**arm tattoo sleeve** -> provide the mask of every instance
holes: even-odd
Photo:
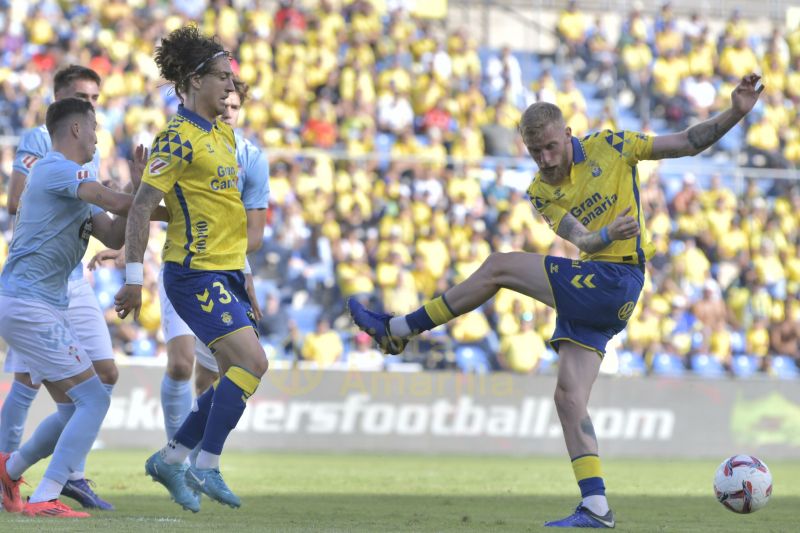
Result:
[[[163,193],[157,189],[146,184],[141,184],[129,212],[125,235],[126,253],[126,263],[143,262],[144,254],[149,236],[150,215],[163,197]]]
[[[705,121],[690,127],[687,131],[688,140],[693,149],[699,153],[714,144],[726,134],[738,121],[730,112],[724,112],[717,116]]]
[[[557,234],[566,240],[576,245],[581,251],[589,254],[598,252],[608,246],[603,240],[599,231],[589,232],[572,214],[566,213],[562,219],[557,230]]]

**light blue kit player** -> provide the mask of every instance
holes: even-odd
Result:
[[[69,276],[68,291],[69,304],[67,313],[74,330],[93,365],[96,373],[110,395],[118,377],[118,371],[113,358],[112,344],[107,326],[92,287],[83,277],[83,265],[79,262]],[[0,452],[9,453],[19,448],[28,411],[39,389],[31,381],[27,365],[12,348],[5,358],[4,371],[14,374],[14,383],[0,411]],[[44,157],[51,149],[51,139],[45,124],[25,132],[22,136],[15,156],[9,188],[8,209],[10,214],[16,214],[21,194],[33,165]],[[53,78],[54,101],[66,98],[78,98],[96,105],[99,98],[101,78],[94,70],[78,65],[70,65],[57,71]],[[113,506],[98,496],[85,478],[83,466],[70,474],[70,479],[64,489],[64,495],[77,500],[85,507],[112,510]],[[93,175],[97,175],[100,160],[97,152],[84,167]]]
[[[199,396],[217,379],[219,371],[217,363],[209,348],[198,339],[189,327],[180,317],[167,296],[164,286],[162,269],[159,278],[159,291],[163,333],[167,345],[168,363],[161,390],[161,399],[167,437],[171,439],[192,407],[192,393],[190,383],[193,363],[196,358],[195,377],[195,391]],[[269,192],[269,163],[263,152],[239,133],[235,131],[236,157],[239,170],[237,184],[247,216],[247,253],[258,250],[262,244]],[[237,126],[240,109],[246,98],[248,90],[247,84],[234,78],[235,91],[228,95],[221,120],[232,127]],[[253,286],[252,274],[247,263],[245,269],[246,286],[256,320],[260,320],[260,311]],[[225,187],[232,185],[229,179],[221,178],[216,184],[212,181],[212,186]]]
[[[75,512],[58,500],[71,474],[80,468],[97,435],[110,403],[110,396],[97,375],[68,310],[70,301],[68,278],[85,253],[89,238],[93,235],[108,246],[118,248],[123,245],[127,213],[133,199],[132,195],[114,191],[100,184],[92,170],[83,166],[94,157],[96,142],[96,120],[93,106],[89,101],[73,98],[63,98],[49,105],[45,122],[52,141],[52,149],[32,167],[20,203],[8,258],[0,276],[0,334],[25,366],[34,385],[44,383],[57,405],[57,412],[41,422],[29,440],[13,453],[0,453],[0,486],[5,511],[37,516],[86,517],[87,513]],[[41,482],[24,505],[19,494],[22,473],[34,463],[53,454]],[[145,151],[140,147],[137,159],[143,164]],[[113,220],[104,211],[120,215]],[[134,171],[134,182],[141,176]]]

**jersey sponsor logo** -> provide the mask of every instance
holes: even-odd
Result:
[[[89,240],[93,232],[93,223],[92,218],[86,218],[82,224],[79,231],[79,235],[82,240],[88,243]]]
[[[149,169],[149,173],[152,175],[157,175],[161,173],[168,165],[168,161],[164,159],[160,158],[155,158],[150,162]]]
[[[76,176],[79,181],[82,180],[87,179],[89,176],[89,171],[87,170],[82,169],[77,171]]]
[[[207,221],[202,220],[195,223],[196,240],[195,243],[196,249],[198,253],[203,253],[206,251],[207,241],[209,234],[209,225]]]
[[[23,166],[27,169],[29,169],[40,159],[36,156],[32,155],[28,155],[23,157],[21,161]]]
[[[603,196],[596,192],[576,206],[571,208],[570,212],[575,218],[579,219],[584,226],[588,226],[589,223],[599,217],[617,202],[617,195]]]
[[[212,190],[217,191],[237,188],[238,172],[236,167],[219,165],[217,169],[218,177],[223,179],[211,179],[210,186]]]

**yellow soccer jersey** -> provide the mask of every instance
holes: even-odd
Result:
[[[581,259],[634,264],[642,264],[654,254],[655,249],[646,230],[644,215],[640,207],[639,179],[636,166],[639,160],[648,159],[652,153],[653,138],[645,134],[627,131],[615,132],[607,130],[588,135],[582,139],[572,137],[573,163],[569,178],[554,187],[542,181],[538,172],[527,191],[534,208],[540,213],[553,231],[557,231],[559,224],[568,211],[590,231],[597,231],[609,224],[629,205],[632,209],[629,214],[637,218],[640,226],[640,235],[635,238],[615,242],[595,254],[581,253]]]
[[[238,188],[237,164],[234,132],[231,127],[218,120],[212,123],[182,106],[177,113],[154,141],[142,181],[165,193],[165,201],[170,217],[162,256],[164,261],[174,262],[196,270],[238,270],[244,267],[247,243],[245,211]]]

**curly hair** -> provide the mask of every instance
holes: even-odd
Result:
[[[171,32],[167,37],[163,38],[161,44],[156,47],[154,59],[159,68],[161,76],[173,84],[179,96],[187,94],[190,78],[195,75],[203,75],[210,71],[214,59],[228,54],[216,37],[209,37],[202,34],[196,25],[190,24]]]
[[[235,90],[238,95],[240,100],[240,104],[243,105],[247,99],[250,88],[248,84],[237,77],[234,77],[233,81],[234,83]]]

